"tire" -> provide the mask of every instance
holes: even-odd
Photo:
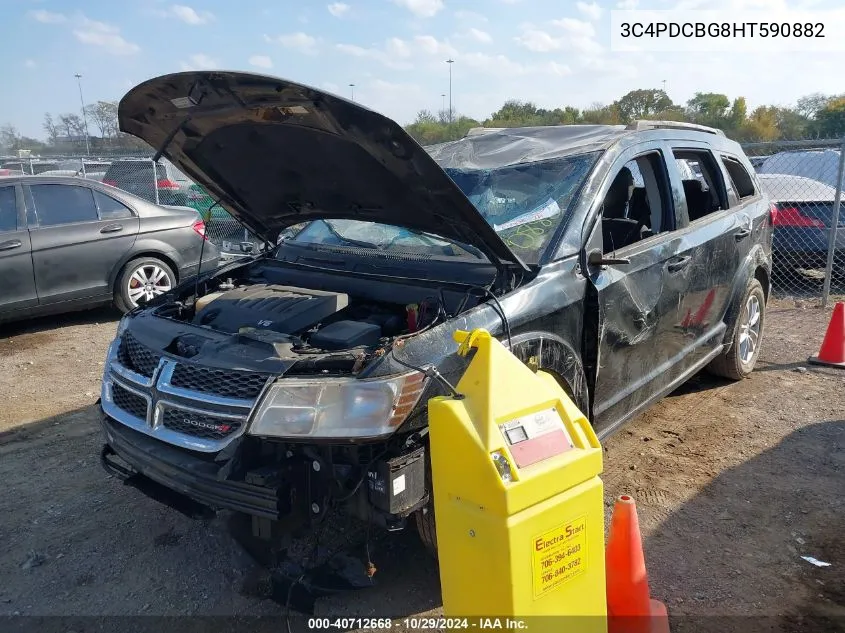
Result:
[[[126,313],[138,306],[137,300],[143,296],[148,300],[171,289],[176,285],[177,279],[175,274],[170,266],[157,258],[149,257],[143,257],[132,260],[126,264],[118,277],[114,294],[114,303],[121,312]],[[129,284],[142,284],[144,279],[150,280],[139,292],[137,286],[134,290]]]
[[[753,277],[749,282],[742,299],[733,311],[734,326],[730,349],[713,359],[707,369],[709,373],[732,380],[742,380],[752,373],[760,352],[765,321],[765,295],[760,281]],[[753,342],[753,347],[749,350],[749,344]]]

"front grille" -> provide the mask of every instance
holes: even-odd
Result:
[[[164,411],[162,422],[165,427],[173,431],[196,437],[214,440],[220,440],[239,430],[241,422],[204,414],[191,412],[173,408],[169,408]]]
[[[225,397],[245,399],[257,398],[270,375],[261,373],[236,371],[179,364],[175,369],[170,382],[172,386]]]
[[[122,335],[121,343],[118,349],[118,361],[125,367],[147,377],[152,377],[155,370],[158,365],[161,355],[148,348],[140,343],[128,332]]]
[[[147,409],[147,403],[144,398],[134,393],[127,390],[116,383],[112,385],[112,397],[115,405],[127,413],[142,420],[146,419]]]

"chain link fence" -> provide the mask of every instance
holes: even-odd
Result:
[[[742,144],[756,170],[762,188],[773,204],[773,293],[779,297],[819,299],[824,306],[832,294],[845,294],[845,213],[840,213],[843,182],[845,178],[845,139],[825,140],[816,139]]]

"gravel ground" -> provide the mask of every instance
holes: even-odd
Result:
[[[653,594],[669,606],[673,631],[727,630],[748,631],[752,622],[764,622],[770,631],[845,631],[845,549],[842,538],[845,482],[845,372],[808,366],[805,359],[818,349],[830,312],[780,300],[769,304],[763,356],[751,380],[725,384],[702,374],[605,442],[605,485],[608,499],[627,492],[637,499]],[[194,521],[107,477],[97,462],[101,439],[95,409],[103,358],[117,322],[112,311],[97,311],[0,327],[0,479],[5,484],[0,506],[0,615],[81,616],[138,615],[282,615],[284,606],[261,597],[263,572],[230,536],[227,515]],[[317,615],[401,617],[440,613],[438,571],[411,531],[375,540],[370,556],[378,568],[374,587],[319,600]],[[818,568],[800,558],[806,554],[832,564]],[[267,629],[279,630],[279,619]]]

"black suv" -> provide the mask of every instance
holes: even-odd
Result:
[[[572,126],[476,131],[461,140],[423,149],[393,121],[344,99],[277,78],[229,72],[190,72],[151,79],[126,94],[119,106],[120,129],[151,143],[251,229],[278,248],[180,286],[126,316],[109,351],[102,388],[105,467],[132,482],[155,482],[204,505],[251,514],[256,534],[271,534],[271,523],[319,522],[333,506],[389,529],[400,529],[411,516],[432,548],[436,545],[428,486],[418,485],[391,497],[388,479],[400,472],[414,482],[426,481],[426,401],[448,391],[437,374],[456,384],[466,366],[451,336],[456,329],[487,328],[527,363],[551,373],[604,436],[703,369],[737,380],[751,373],[759,353],[769,283],[772,230],[769,205],[741,148],[717,130],[673,123],[642,122],[627,126]]]

